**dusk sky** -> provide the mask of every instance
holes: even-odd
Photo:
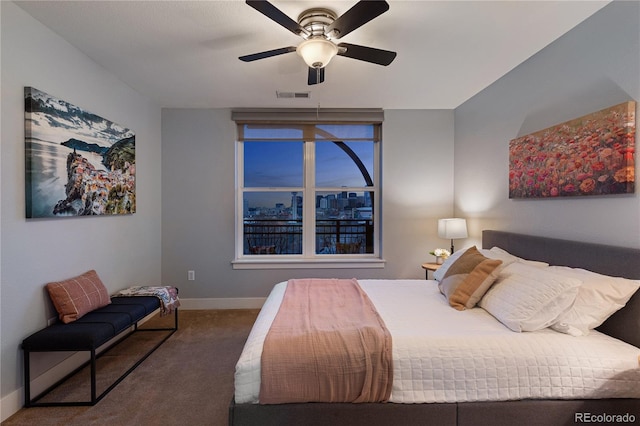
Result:
[[[244,153],[245,164],[244,187],[280,187],[303,186],[303,142],[245,142]],[[331,187],[340,187],[344,186],[361,187],[366,185],[364,178],[351,158],[341,149],[332,142],[316,143],[316,186]],[[347,144],[358,156],[365,165],[370,174],[373,175],[373,142],[348,142]]]
[[[245,187],[300,187],[303,183],[303,142],[245,142],[244,152],[245,164]],[[316,185],[326,187],[362,187],[366,186],[364,179],[351,158],[341,149],[332,142],[316,143]],[[245,193],[245,197],[250,206],[265,207],[273,207],[277,203],[282,203],[287,206],[291,205],[291,192],[262,193]],[[350,142],[346,143],[358,156],[365,165],[370,174],[373,175],[373,142]]]

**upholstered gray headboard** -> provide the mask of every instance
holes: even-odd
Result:
[[[582,242],[527,235],[502,231],[484,230],[482,238],[482,244],[483,248],[499,247],[517,256],[527,259],[544,261],[554,265],[560,265],[581,268],[607,275],[616,276],[640,280],[640,249],[629,248]],[[608,319],[598,330],[619,339],[640,347],[640,289],[631,299],[626,306]]]

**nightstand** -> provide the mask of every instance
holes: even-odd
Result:
[[[435,272],[437,270],[443,265],[439,264],[427,262],[422,264],[422,268],[425,269],[425,279],[429,280],[429,271]]]

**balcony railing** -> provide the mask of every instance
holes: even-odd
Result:
[[[245,218],[243,227],[244,235],[244,255],[302,254],[302,220],[266,219],[249,219]],[[315,242],[316,254],[356,254],[373,253],[374,249],[373,238],[373,219],[323,219],[316,221],[316,235]]]

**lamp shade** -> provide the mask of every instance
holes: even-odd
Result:
[[[303,42],[297,47],[296,51],[303,59],[308,66],[312,68],[324,68],[338,52],[338,47],[332,42],[322,38],[311,38]]]
[[[438,219],[438,236],[441,238],[450,239],[467,238],[468,235],[467,232],[466,220],[461,218],[447,218],[443,219]]]

